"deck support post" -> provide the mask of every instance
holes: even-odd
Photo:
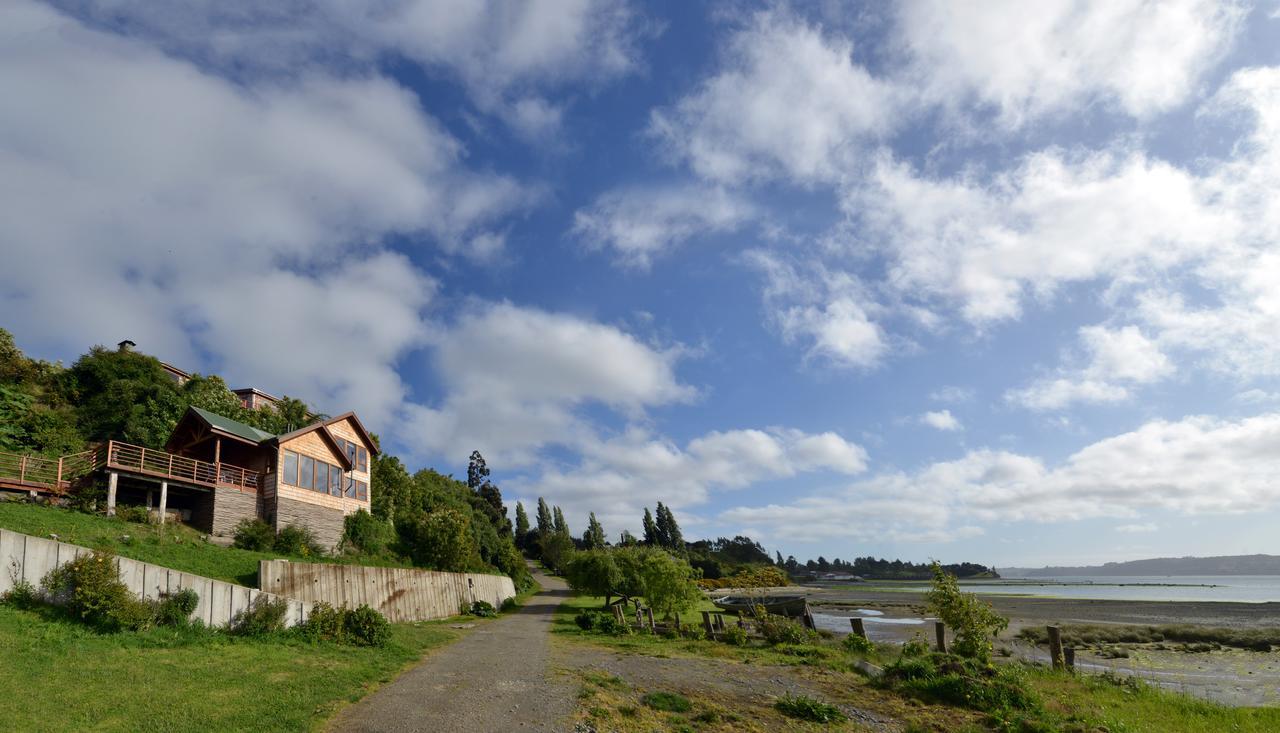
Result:
[[[146,507],[149,512],[152,509],[153,503],[152,504],[153,494],[153,490],[148,488],[146,496]]]
[[[107,507],[107,516],[114,516],[116,512],[116,505],[118,474],[117,472],[112,471],[108,473],[108,484]]]
[[[168,485],[167,481],[162,481],[161,485],[159,501],[159,523],[164,524],[166,520],[167,504],[167,493]]]

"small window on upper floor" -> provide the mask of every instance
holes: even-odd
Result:
[[[359,448],[354,442],[346,442],[344,447],[346,454],[354,469],[358,470],[358,452]]]
[[[356,470],[363,472],[368,472],[368,451],[363,447],[358,447],[357,450]]]

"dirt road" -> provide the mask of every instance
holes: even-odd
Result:
[[[562,581],[534,571],[543,590],[517,613],[479,626],[461,640],[430,655],[424,662],[340,713],[331,723],[328,730],[340,733],[468,731],[478,733],[505,731],[560,731],[566,728],[564,721],[573,711],[576,688],[566,680],[556,678],[548,667],[550,627],[554,610],[570,593]]]

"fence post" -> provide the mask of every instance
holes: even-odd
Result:
[[[1066,669],[1071,672],[1074,672],[1075,651],[1074,647],[1064,647],[1064,658]]]
[[[63,457],[59,457],[57,467],[57,474],[55,484],[55,488],[61,488],[63,471]]]
[[[945,623],[940,621],[935,621],[935,628],[936,644],[938,652],[946,653],[947,651],[945,632]]]
[[[1052,665],[1054,669],[1060,670],[1065,668],[1060,626],[1048,626],[1047,628]]]
[[[863,638],[867,638],[863,619],[859,617],[851,617],[850,620],[852,631],[855,634]]]
[[[25,483],[25,474],[27,459],[28,458],[24,455],[20,457],[20,468],[19,483]]]
[[[653,610],[651,607],[646,607],[646,614],[649,627],[651,632],[656,632],[656,628]]]
[[[704,629],[708,637],[711,638],[714,636],[714,629],[710,611],[701,611]]]
[[[625,625],[625,619],[621,604],[617,605],[613,605],[612,608],[614,615],[615,619],[621,624]]]

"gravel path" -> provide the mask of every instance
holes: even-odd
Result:
[[[429,655],[423,662],[342,712],[330,723],[330,732],[421,732],[468,731],[478,733],[505,731],[560,731],[566,728],[564,721],[573,711],[576,688],[566,680],[557,679],[548,668],[550,626],[555,609],[570,593],[563,582],[534,570],[542,589],[518,613],[478,626],[459,641]]]

